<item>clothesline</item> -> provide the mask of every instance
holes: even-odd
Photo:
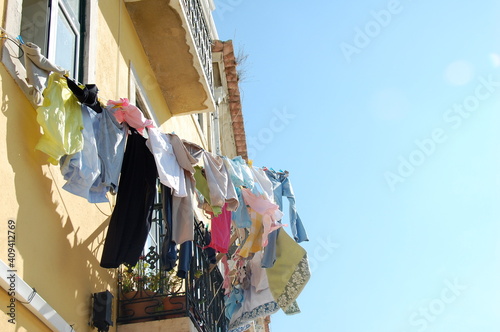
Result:
[[[5,39],[6,39],[12,42],[18,47],[21,52],[22,53],[18,56],[13,56],[18,59],[19,59],[24,56],[24,52],[21,46],[22,43],[24,43],[21,36],[15,37],[11,34],[6,31],[3,27],[0,27],[0,38]]]
[[[247,317],[254,317],[258,313],[270,314],[281,308],[289,314],[298,310],[295,300],[310,277],[306,252],[298,243],[309,240],[295,206],[295,199],[288,172],[251,166],[240,156],[230,158],[213,154],[194,143],[183,140],[175,134],[162,132],[125,98],[110,102],[99,113],[87,103],[88,94],[82,93],[78,102],[67,85],[67,79],[57,74],[51,74],[45,91],[43,105],[37,109],[39,123],[43,129],[43,134],[36,148],[48,154],[53,164],[59,164],[66,183],[63,188],[72,193],[86,198],[92,203],[107,201],[106,192],[113,191],[117,194],[116,205],[112,212],[101,258],[101,267],[114,269],[123,263],[135,266],[143,249],[151,223],[151,211],[157,189],[156,182],[158,177],[162,186],[161,192],[165,226],[168,230],[160,256],[165,265],[173,268],[178,260],[178,275],[184,277],[188,270],[194,233],[194,208],[199,206],[210,215],[211,223],[209,248],[218,250],[215,265],[225,256],[238,237],[238,233],[231,234],[231,225],[238,229],[245,228],[247,234],[232,256],[228,258],[236,268],[234,277],[238,284],[248,286],[241,289],[233,287],[233,282],[227,283],[227,300],[232,312],[226,312],[232,329],[248,322]],[[283,214],[282,197],[288,197],[290,226],[294,240],[284,231],[280,231]],[[235,293],[249,300],[232,303]],[[229,278],[229,270],[223,268],[225,278]],[[178,259],[176,248],[180,244],[180,255]],[[52,128],[60,128],[60,133]]]

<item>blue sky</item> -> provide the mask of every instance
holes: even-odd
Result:
[[[247,138],[254,165],[289,170],[296,196],[297,208],[312,240],[304,245],[309,254],[313,276],[298,300],[302,313],[293,317],[279,313],[272,316],[272,331],[392,332],[435,331],[443,332],[500,331],[500,157],[500,2],[489,0],[479,2],[431,1],[319,1],[307,3],[296,1],[272,1],[216,0],[215,18],[220,40],[232,39],[236,49],[249,56],[243,66],[245,76],[241,85]]]

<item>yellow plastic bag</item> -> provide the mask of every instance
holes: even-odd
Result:
[[[48,161],[57,166],[60,158],[64,155],[69,155],[82,150],[83,144],[83,136],[82,132],[83,126],[81,107],[76,98],[68,87],[66,79],[62,76],[56,73],[52,73],[49,78],[46,89],[43,91],[44,98],[42,106],[37,108],[37,121],[43,129],[43,134],[35,148],[49,155]]]

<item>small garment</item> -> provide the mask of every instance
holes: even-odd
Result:
[[[96,182],[100,175],[101,169],[101,163],[98,156],[96,137],[99,133],[99,114],[97,114],[84,105],[82,105],[82,115],[84,128],[82,132],[84,140],[83,149],[71,155],[65,155],[60,160],[60,164],[61,172],[67,182],[63,186],[64,189],[73,194],[87,199],[91,203],[100,203],[108,201],[105,195],[106,191],[99,193],[95,191],[91,192],[91,188]]]
[[[211,234],[206,228],[203,233],[203,239],[204,241],[203,245],[205,246],[204,251],[206,253],[208,260],[210,264],[217,264],[216,250],[213,248],[207,246],[212,242],[211,238]],[[225,256],[224,256],[224,257],[228,258]]]
[[[286,172],[276,172],[268,169],[265,171],[273,185],[274,198],[277,205],[282,209],[283,205],[282,201],[282,197],[287,197],[289,202],[289,212],[290,226],[294,239],[298,242],[308,241],[307,234],[300,218],[297,212],[296,208],[295,197],[291,182],[289,178],[289,173],[285,171]]]
[[[67,76],[66,78],[68,86],[73,93],[81,104],[86,105],[92,109],[97,113],[102,113],[102,108],[97,95],[99,90],[95,84],[86,84],[81,87],[73,80]]]
[[[230,159],[226,157],[223,157],[224,164],[226,168],[231,180],[235,187],[243,186],[250,189],[254,188],[254,180],[253,175],[250,168],[245,161],[241,156],[237,156],[236,158]]]
[[[271,292],[265,271],[259,271],[261,268],[261,260],[262,256],[260,252],[257,252],[249,263],[249,267],[252,273],[251,287],[244,291],[244,300],[241,308],[232,315],[229,326],[230,331],[238,328],[239,327],[260,317],[264,317],[272,314],[278,311],[280,307],[276,301],[275,301]]]
[[[177,160],[179,164],[184,170],[184,177],[186,192],[186,197],[173,196],[172,203],[173,225],[172,234],[172,240],[178,244],[194,240],[194,197],[195,187],[194,170],[193,166],[197,163],[200,157],[197,151],[201,151],[201,147],[193,143],[189,143],[182,141],[176,134],[167,134]]]
[[[157,174],[155,160],[146,145],[146,139],[131,127],[132,133],[128,136],[119,185],[120,189],[117,195],[116,205],[111,216],[104,244],[100,266],[106,268],[117,268],[120,264],[125,263],[135,266],[143,249],[151,226],[154,200],[157,191],[156,184]]]
[[[235,312],[238,311],[241,307],[244,300],[244,291],[239,286],[235,286],[230,293],[230,294],[225,297],[225,313],[226,317],[230,320]]]
[[[283,226],[283,225],[278,222],[284,214],[279,210],[277,205],[271,202],[262,196],[256,196],[248,189],[242,187],[242,192],[245,204],[249,207],[249,212],[252,222],[250,233],[240,251],[240,257],[247,257],[249,253],[253,253],[258,251],[267,246],[269,234]]]
[[[227,255],[223,255],[221,260],[222,264],[222,268],[224,280],[223,281],[224,294],[227,295],[230,293],[231,284],[230,269],[229,267]]]
[[[236,191],[237,191],[238,199],[240,203],[237,210],[236,211],[232,211],[232,219],[235,223],[235,225],[239,228],[250,228],[252,225],[252,221],[249,214],[248,209],[246,204],[244,204],[244,201],[242,193],[241,188],[237,188]]]
[[[180,245],[179,258],[177,254],[177,246],[173,239],[173,197],[170,189],[164,185],[161,185],[162,209],[165,227],[165,235],[162,242],[160,255],[161,267],[163,270],[170,271],[176,266],[178,260],[179,264],[177,271],[177,276],[181,278],[185,278],[189,270],[192,254],[192,247],[193,249],[192,241],[185,241]]]
[[[86,105],[81,105],[84,128],[82,132],[84,139],[83,149],[75,154],[63,156],[60,160],[60,165],[62,174],[67,182],[62,188],[74,194],[87,199],[91,203],[100,203],[109,201],[105,194],[109,191],[116,193],[118,186],[118,180],[123,159],[125,143],[125,128],[117,122],[111,114],[106,110],[99,114]]]
[[[265,172],[273,186],[274,200],[282,211],[283,205],[283,196],[287,197],[289,201],[289,215],[290,225],[294,238],[297,242],[308,241],[308,237],[304,227],[296,209],[295,202],[295,198],[288,172],[277,172],[266,168]],[[279,231],[269,235],[269,244],[264,251],[263,266],[267,268],[272,267],[276,259],[276,242]]]
[[[118,190],[118,183],[121,171],[125,150],[127,127],[119,123],[108,109],[103,109],[102,113],[100,113],[99,134],[97,137],[97,149],[102,168],[98,186],[107,190],[114,194],[116,194]]]
[[[160,188],[161,193],[162,205],[162,215],[164,224],[165,234],[163,238],[162,245],[160,253],[160,257],[162,268],[167,271],[171,270],[176,266],[177,256],[177,252],[176,243],[172,239],[172,196],[170,188],[169,188],[162,184]]]
[[[186,241],[180,245],[179,252],[179,265],[177,271],[177,277],[185,279],[187,275],[190,268],[191,259],[193,255],[193,241]]]
[[[146,119],[144,115],[141,110],[134,105],[130,104],[128,98],[120,98],[119,101],[108,100],[107,106],[111,111],[116,118],[119,123],[126,122],[129,126],[135,128],[142,136],[145,127],[153,127],[153,121],[149,119]]]
[[[256,167],[252,167],[251,169],[254,177],[255,185],[259,185],[261,189],[263,194],[272,202],[275,203],[274,198],[274,196],[273,185],[266,174],[263,169]]]
[[[37,108],[37,121],[43,130],[43,134],[40,139],[35,148],[47,154],[49,157],[48,161],[56,166],[63,155],[71,155],[83,149],[83,121],[81,107],[76,98],[68,87],[65,78],[56,73],[52,73],[49,77],[47,87],[44,91],[44,97],[43,104]]]
[[[198,165],[194,167],[195,170],[194,177],[196,181],[196,189],[200,192],[204,199],[210,207],[211,212],[213,216],[217,216],[221,214],[222,212],[222,207],[212,205],[211,200],[210,191],[209,189],[208,182],[204,174],[203,169],[202,167]]]
[[[41,48],[32,42],[28,42],[20,45],[24,53],[24,64],[26,71],[26,79],[28,84],[32,86],[29,93],[32,97],[33,102],[37,105],[41,104],[43,100],[43,96],[42,94],[46,86],[50,72],[58,73],[61,76],[67,74],[66,70],[54,64],[41,54]]]
[[[231,229],[231,212],[226,209],[227,205],[222,208],[222,213],[216,217],[214,215],[211,219],[211,241],[208,246],[212,248],[221,253],[227,253],[230,245]]]
[[[284,231],[278,233],[276,248],[277,259],[273,267],[265,269],[267,274],[270,289],[274,298],[280,307],[286,312],[290,313],[289,307],[292,305],[296,306],[295,301],[307,283],[311,276],[306,251]]]
[[[222,207],[226,202],[228,211],[235,211],[238,207],[239,202],[238,201],[234,185],[230,179],[226,169],[222,158],[218,156],[215,156],[209,152],[204,151],[203,156],[205,175],[208,184],[210,197],[210,204],[213,206]]]
[[[185,175],[184,170],[179,164],[170,141],[170,136],[160,132],[157,128],[148,128],[148,144],[155,159],[159,177],[161,183],[170,188],[175,196],[181,197],[185,197],[187,196]]]

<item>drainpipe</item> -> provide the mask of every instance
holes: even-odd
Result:
[[[215,146],[215,151],[217,155],[221,155],[220,146],[220,138],[219,117],[219,106],[226,96],[226,94],[222,86],[220,86],[216,88],[214,92],[216,105],[214,114],[213,115],[214,128],[213,130],[214,134]]]
[[[11,297],[17,299],[13,304],[21,303],[46,325],[48,327],[53,331],[57,331],[70,332],[74,331],[72,327],[30,286],[20,277],[19,277],[15,271],[10,269],[1,259],[0,262],[0,285]],[[10,316],[8,311],[7,315],[12,318],[16,318]]]

